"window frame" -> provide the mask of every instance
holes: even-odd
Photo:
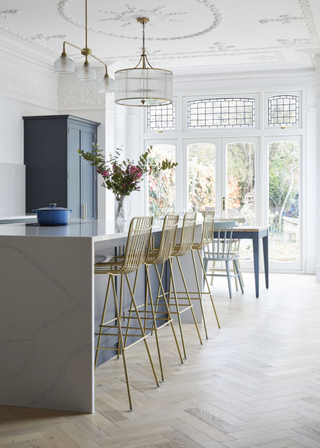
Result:
[[[285,129],[291,130],[292,129],[302,129],[303,125],[302,102],[302,90],[294,90],[286,91],[280,90],[282,91],[265,92],[264,99],[264,129],[268,129],[272,132],[279,132]],[[298,125],[287,125],[283,126],[279,125],[269,125],[269,99],[275,96],[286,96],[284,95],[297,96],[299,100],[299,108],[298,112],[299,116],[299,121]]]
[[[226,134],[230,132],[230,130],[241,133],[246,132],[251,132],[260,129],[260,97],[259,93],[253,92],[247,92],[249,93],[220,94],[210,95],[184,96],[182,99],[182,132],[185,133],[213,133],[211,132]],[[192,129],[188,128],[188,110],[187,103],[191,101],[201,100],[220,99],[246,99],[250,98],[254,99],[255,117],[255,122],[253,127],[246,126],[214,127],[206,129]]]

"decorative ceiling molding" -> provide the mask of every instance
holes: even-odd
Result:
[[[25,100],[31,103],[34,103],[43,107],[49,108],[57,110],[57,93],[58,81],[54,82],[53,78],[37,71],[1,58],[0,63],[0,92],[5,95],[21,100]]]
[[[209,47],[209,49],[213,49],[218,51],[219,52],[226,52],[230,50],[235,48],[235,45],[227,46],[226,45],[226,44],[219,42],[215,42],[212,47]]]
[[[148,37],[148,41],[168,41],[181,40],[198,37],[208,33],[214,29],[218,27],[221,22],[222,18],[220,11],[212,4],[207,0],[195,0],[198,4],[202,5],[210,10],[213,16],[213,21],[211,25],[205,29],[199,32],[191,34],[179,36],[171,37],[162,37],[156,38]],[[59,13],[68,21],[74,25],[83,29],[85,28],[84,24],[75,19],[69,14],[68,5],[70,0],[61,0],[58,6]],[[88,28],[88,30],[98,34],[122,39],[135,40],[141,40],[141,37],[121,35],[100,30],[96,30],[92,28]],[[142,10],[141,14],[146,15],[153,10]],[[133,8],[130,4],[129,6]]]
[[[279,22],[283,24],[283,25],[287,24],[291,24],[295,21],[299,20],[303,20],[303,17],[289,17],[291,16],[287,14],[285,15],[279,15],[279,18],[277,19],[267,19],[259,20],[258,22],[262,24],[266,24],[270,23]]]
[[[30,40],[35,41],[43,41],[54,42],[58,39],[60,39],[65,40],[67,37],[67,35],[61,35],[47,36],[43,34],[36,34],[36,35],[30,38]]]
[[[0,26],[0,30],[4,31],[7,33],[25,41],[41,47],[46,50],[56,55],[61,53],[58,52],[58,51],[53,48],[48,46],[49,45],[44,44],[39,40],[32,38],[29,37],[18,32],[14,31],[11,29],[6,27]]]
[[[310,46],[311,44],[311,39],[277,39],[277,41],[285,47],[297,47]]]
[[[59,78],[58,99],[59,110],[74,109],[84,108],[85,109],[105,109],[105,95],[98,92],[98,82],[77,82],[76,77],[71,75],[69,76],[63,76]]]
[[[122,28],[133,24],[135,25],[137,21],[137,18],[147,16],[150,20],[149,25],[156,28],[158,23],[163,21],[178,22],[182,21],[178,19],[172,18],[172,16],[177,16],[183,14],[187,14],[187,12],[162,13],[162,10],[166,5],[159,6],[151,10],[145,10],[136,8],[128,3],[127,6],[127,10],[122,12],[108,11],[104,11],[100,10],[99,12],[102,13],[114,15],[114,17],[109,17],[104,19],[100,19],[97,21],[124,21]]]
[[[0,19],[6,19],[7,17],[7,15],[16,15],[21,13],[21,11],[19,10],[11,9],[13,10],[9,10],[1,11],[0,14]]]
[[[312,42],[313,45],[318,46],[320,45],[320,40],[316,25],[314,19],[309,0],[298,0],[305,21],[311,38]]]

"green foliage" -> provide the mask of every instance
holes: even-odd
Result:
[[[148,197],[149,213],[153,215],[157,219],[161,218],[166,213],[175,211],[175,172],[172,170],[155,170],[152,168],[149,174],[148,181]],[[156,149],[149,156],[148,160],[151,167],[158,166],[175,166],[178,164],[174,162],[174,152],[170,155],[167,145],[156,145]],[[165,158],[166,156],[170,159]]]
[[[89,162],[91,166],[97,166],[97,172],[103,177],[103,181],[102,185],[106,188],[109,189],[116,195],[117,199],[121,196],[128,196],[134,191],[140,191],[140,183],[144,178],[145,174],[150,173],[158,173],[165,170],[170,170],[178,165],[169,160],[165,159],[158,163],[155,161],[151,164],[148,158],[152,151],[152,146],[149,147],[146,152],[141,155],[136,164],[130,159],[120,161],[120,159],[122,148],[117,148],[114,155],[109,152],[109,160],[105,161],[104,153],[98,146],[93,144],[91,152],[85,152],[80,149],[77,150],[80,156]]]

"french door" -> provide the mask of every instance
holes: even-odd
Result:
[[[265,190],[268,197],[266,202],[268,209],[269,241],[269,255],[270,269],[275,270],[295,270],[300,271],[302,268],[301,208],[302,204],[301,199],[301,137],[297,136],[288,136],[284,137],[268,137],[266,140],[266,150],[264,155],[265,163],[268,168],[267,184]]]
[[[256,137],[242,138],[183,139],[184,173],[184,184],[182,201],[185,209],[191,211],[203,211],[208,207],[214,208],[216,217],[225,218],[245,217],[247,222],[253,225],[257,223],[257,214],[256,199],[257,187],[256,182],[257,150],[260,140]]]

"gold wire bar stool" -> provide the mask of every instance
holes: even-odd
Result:
[[[189,294],[192,295],[191,300],[199,300],[204,326],[206,338],[208,339],[207,329],[203,304],[203,295],[209,295],[211,300],[212,305],[215,315],[218,327],[220,329],[220,325],[217,314],[212,295],[206,273],[203,263],[202,258],[200,251],[205,249],[208,245],[212,243],[214,235],[214,211],[210,210],[206,210],[204,214],[203,228],[202,232],[201,241],[198,243],[193,243],[191,250],[194,269],[197,287],[197,291],[193,292],[189,291]],[[195,253],[197,251],[200,262],[203,274],[204,280],[208,289],[208,292],[201,291],[199,278],[197,270],[195,257]],[[193,295],[197,295],[194,298]]]
[[[183,360],[173,323],[173,318],[171,317],[170,310],[164,290],[162,281],[165,263],[169,258],[174,250],[179,219],[179,215],[175,214],[169,214],[165,216],[162,231],[159,247],[150,250],[144,263],[146,272],[146,285],[145,304],[138,306],[141,317],[144,321],[144,327],[145,331],[150,331],[155,333],[156,343],[162,380],[164,383],[165,379],[158,335],[158,331],[170,324],[181,362],[183,365]],[[158,303],[157,310],[155,308],[152,295],[152,291],[150,279],[150,267],[154,265],[158,281],[158,297],[162,291],[163,303]],[[129,312],[129,321],[136,318],[135,312],[131,305]],[[162,264],[161,276],[157,267]],[[136,274],[135,284],[136,286],[138,270]],[[164,309],[158,310],[164,305]],[[126,346],[127,336],[124,342]],[[139,309],[144,306],[143,310]]]
[[[190,251],[194,241],[196,222],[196,213],[188,212],[184,214],[180,243],[176,244],[172,253],[169,259],[170,277],[168,297],[167,297],[171,315],[177,315],[182,345],[185,359],[187,358],[184,338],[181,319],[180,315],[190,309],[200,342],[202,345],[202,341],[199,329],[187,285],[180,261],[180,257],[184,256]],[[185,291],[181,292],[177,292],[176,290],[173,267],[173,258],[176,258]],[[159,294],[157,298],[156,311],[158,307],[159,300],[164,296]],[[177,296],[179,295],[184,295],[185,297]]]
[[[117,256],[106,262],[95,263],[95,274],[107,274],[109,275],[99,334],[95,333],[98,337],[98,343],[96,348],[95,367],[97,366],[98,356],[100,350],[114,350],[114,348],[101,346],[101,338],[104,336],[118,336],[118,358],[120,353],[122,354],[123,363],[126,381],[130,410],[133,410],[131,394],[125,354],[126,350],[142,340],[144,341],[156,384],[159,388],[159,384],[154,366],[146,338],[146,334],[140,317],[132,288],[127,274],[137,271],[147,258],[150,245],[153,220],[153,217],[132,218],[130,225],[127,240],[126,248],[123,256]],[[131,298],[131,302],[135,310],[140,327],[134,330],[140,329],[141,333],[138,340],[129,346],[125,345],[123,339],[123,331],[127,328],[121,324],[123,297],[123,280],[125,276]],[[109,321],[105,322],[105,317],[109,293],[111,284],[113,292],[116,317]],[[118,303],[114,277],[121,276],[120,289],[120,298]],[[116,333],[107,333],[107,330],[117,330]]]

